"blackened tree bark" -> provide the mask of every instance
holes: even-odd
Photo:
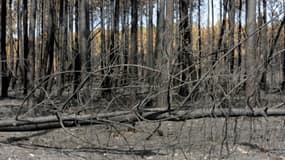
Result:
[[[156,22],[156,26],[158,26],[157,30],[156,29],[155,42],[154,56],[154,60],[156,60],[158,56],[159,48],[159,44],[161,41],[159,34],[159,32],[163,29],[163,25],[159,24],[161,23],[161,13],[162,15],[161,7],[159,2],[161,1],[157,0],[156,3],[157,7],[156,8],[156,15],[157,19]],[[162,28],[158,27],[161,26],[162,26]]]
[[[21,1],[19,0],[17,4],[17,35],[18,39],[16,55],[16,61],[15,68],[14,72],[15,72],[17,77],[19,77],[17,81],[13,81],[12,84],[12,88],[15,88],[16,86],[20,86],[20,82],[22,81],[22,76],[21,76],[23,71],[21,70],[20,63],[20,59],[22,59],[22,54],[19,53],[22,53],[22,46],[21,48],[22,42],[22,28],[23,28],[21,23],[22,21],[22,12],[21,5]]]
[[[117,64],[119,59],[118,55],[119,51],[119,9],[120,1],[118,0],[112,0],[111,3],[112,6],[110,7],[114,8],[114,11],[112,17],[112,25],[110,39],[111,37],[110,46],[110,54],[109,59],[107,65],[112,65]],[[113,68],[109,68],[107,72],[102,83],[102,87],[105,88],[102,93],[102,94],[104,97],[108,97],[110,96],[112,91],[111,88],[113,85],[117,85],[117,80],[116,82],[113,76],[114,70]]]
[[[171,61],[174,57],[173,49],[174,35],[174,0],[168,0],[164,3],[166,3],[166,10],[165,21],[166,19],[165,26],[164,41],[164,47],[163,52],[161,52],[160,56],[161,62],[160,60],[162,74],[161,75],[161,80],[162,86],[160,91],[162,92],[160,96],[160,101],[159,106],[167,107],[167,109],[170,113],[171,107],[171,96],[170,89],[171,79],[170,75]]]
[[[8,97],[9,80],[9,72],[7,68],[7,61],[6,44],[6,15],[7,13],[6,0],[2,0],[1,3],[1,38],[0,36],[1,44],[1,76],[2,80],[1,89],[1,96],[4,97]]]
[[[59,50],[57,58],[58,58],[58,70],[60,73],[58,76],[57,83],[58,87],[57,91],[57,95],[59,96],[61,95],[63,91],[64,77],[64,72],[63,74],[65,64],[64,57],[67,57],[66,52],[67,54],[67,13],[66,15],[67,9],[67,0],[60,0],[59,19],[59,44],[60,42]]]
[[[68,34],[68,56],[70,57],[70,61],[68,65],[70,66],[66,67],[69,71],[72,71],[74,68],[74,60],[73,56],[75,55],[74,52],[74,34]],[[72,1],[67,1],[67,9],[68,21],[67,19],[68,23],[68,33],[74,33],[74,17],[73,19],[74,11],[74,6]],[[69,74],[69,78],[67,79],[72,80],[74,79],[69,79],[75,74],[71,73],[73,74]]]
[[[143,4],[141,4],[140,13],[140,65],[144,66],[145,65],[144,54],[144,29],[143,22],[144,12],[144,8]],[[144,70],[142,69],[140,69],[141,77],[144,77]]]
[[[119,40],[119,29],[120,7],[120,0],[114,0],[114,9],[112,21],[111,41],[111,50],[110,61],[110,65],[119,64]],[[116,81],[114,76],[112,81],[113,82],[111,82],[113,86],[116,86],[118,82],[117,79]],[[115,72],[118,73],[118,71],[116,68]],[[113,72],[112,68],[111,71]]]
[[[264,28],[262,32],[262,45],[264,48],[262,52],[264,58],[263,60],[264,64],[264,68],[267,69],[268,63],[267,64],[268,57],[267,59],[268,55],[269,48],[268,37],[268,29],[267,25],[265,26],[264,27]],[[262,74],[261,83],[260,82],[261,86],[260,87],[266,91],[267,91],[268,87],[267,86],[267,71],[265,70],[266,71]],[[263,12],[263,24],[267,22],[267,2],[266,0],[262,0]]]
[[[160,10],[159,19],[159,25],[157,29],[158,35],[156,45],[156,50],[157,56],[155,60],[156,60],[156,68],[161,72],[159,76],[159,81],[155,82],[159,87],[159,95],[157,98],[157,105],[161,107],[168,107],[169,109],[169,98],[167,93],[168,87],[168,82],[169,84],[168,77],[169,72],[168,69],[168,60],[166,48],[164,47],[166,39],[165,24],[168,28],[170,24],[166,24],[166,20],[165,19],[166,15],[165,10],[166,4],[169,5],[172,1],[160,0],[159,6],[160,6],[159,12]],[[171,11],[169,11],[168,15],[169,17],[169,15]]]
[[[234,34],[235,30],[235,0],[230,0],[229,5],[229,49],[232,49],[233,48],[235,44],[234,40],[235,38]],[[230,73],[233,73],[234,71],[234,50],[232,50],[229,56],[230,69]]]
[[[154,67],[154,63],[153,46],[153,0],[149,0],[148,3],[149,7],[148,5],[148,24],[147,41],[147,66],[151,67],[152,68]],[[151,83],[152,81],[151,71],[149,71],[148,76],[148,82]]]
[[[79,36],[80,40],[79,47],[79,52],[81,56],[82,66],[82,78],[85,78],[87,73],[91,71],[91,64],[90,45],[89,36],[90,32],[89,23],[89,15],[88,0],[81,0],[80,3],[80,13],[79,18],[80,16],[79,23],[79,28],[80,32]]]
[[[104,68],[106,64],[105,64],[106,62],[105,58],[106,52],[105,35],[105,26],[104,9],[104,0],[101,0],[100,7],[100,19],[101,23],[100,21],[101,26],[100,39],[101,40],[100,45],[100,60],[101,68]],[[102,75],[104,75],[105,71],[103,70],[101,71]]]
[[[226,29],[226,18],[228,7],[227,8],[228,4],[228,1],[230,0],[221,0],[221,4],[220,13],[224,13],[220,15],[222,20],[222,22],[220,28],[219,38],[218,40],[217,49],[214,54],[213,57],[212,61],[212,65],[214,65],[218,59],[218,53],[222,52],[221,51],[222,46],[224,38],[224,34]]]
[[[256,73],[257,75],[256,64],[256,40],[255,35],[252,35],[256,30],[256,0],[249,0],[251,1],[247,1],[247,15],[246,19],[247,23],[246,32],[247,30],[247,35],[250,35],[250,36],[247,41],[246,52],[246,65],[247,73],[246,90],[247,106],[251,109],[255,107],[256,107],[257,103],[257,98],[256,100],[258,89],[257,84]]]
[[[111,50],[110,57],[110,64],[116,64],[118,61],[118,57],[119,49],[118,51],[119,39],[119,12],[120,6],[119,8],[120,2],[120,0],[115,0],[113,1],[114,5],[114,10],[112,20],[112,25],[111,38],[111,42],[110,46]]]
[[[23,1],[23,47],[24,59],[20,61],[22,61],[21,66],[23,71],[23,79],[24,89],[23,94],[26,95],[28,91],[28,80],[27,76],[29,63],[28,62],[29,47],[28,30],[28,4],[27,0],[23,0],[22,3]]]
[[[75,92],[76,91],[79,84],[81,80],[81,57],[79,51],[78,35],[79,25],[78,21],[79,13],[79,4],[77,0],[75,0],[74,11],[75,9],[75,25],[74,42],[74,47],[73,52],[74,50],[74,55],[73,66],[74,74],[73,79],[74,77],[73,86],[73,92]]]
[[[180,9],[180,21],[181,21],[179,25],[180,41],[178,51],[179,51],[178,60],[181,65],[181,70],[186,70],[189,66],[189,72],[184,71],[181,75],[181,84],[185,83],[185,81],[190,79],[191,77],[191,80],[195,80],[197,74],[195,70],[195,66],[193,65],[192,44],[192,25],[193,5],[193,0],[188,1],[190,4],[188,5],[186,0],[181,0],[179,1]],[[189,93],[188,85],[182,85],[179,89],[179,94],[182,96],[187,96]],[[188,20],[188,7],[190,7],[190,23]],[[190,72],[190,77],[189,75]]]
[[[15,60],[14,53],[14,42],[13,33],[14,35],[13,28],[14,22],[13,15],[14,17],[13,12],[12,6],[13,4],[13,0],[10,0],[9,3],[9,29],[10,27],[9,32],[9,44],[10,42],[9,46],[10,54],[11,59],[10,57],[10,63],[9,61],[10,65],[11,71],[12,72],[16,71],[13,69],[15,68],[14,66],[15,62],[14,64]],[[14,73],[13,73],[14,75],[16,74]]]
[[[48,4],[49,4],[48,13],[48,23],[47,34],[47,38],[45,47],[44,52],[43,66],[44,72],[44,76],[48,76],[51,75],[53,69],[54,53],[55,32],[55,10],[54,3],[55,5],[55,0],[50,0]],[[48,77],[44,79],[49,82],[45,84],[45,89],[48,89],[49,93],[51,91],[52,83],[53,78],[49,77],[48,79]]]
[[[45,11],[44,9],[46,5],[45,1],[43,0],[41,2],[40,8],[41,8],[40,25],[41,25],[40,29],[41,27],[41,32],[39,32],[41,36],[40,37],[41,41],[40,45],[40,49],[38,61],[39,66],[37,67],[39,67],[38,76],[39,78],[43,78],[44,76],[44,63],[43,65],[44,59],[44,28],[45,30],[44,24],[45,18],[44,14],[45,15],[44,11]]]
[[[202,67],[201,63],[202,55],[202,35],[201,31],[202,33],[201,28],[201,0],[198,0],[198,46],[199,54],[198,61],[199,65],[198,70],[198,76],[200,79],[202,72]]]
[[[27,76],[28,82],[28,86],[27,86],[28,91],[31,90],[34,84],[35,72],[35,37],[36,20],[37,4],[37,0],[31,0],[31,15],[29,29],[29,52],[27,61],[28,63],[27,69],[28,69]]]
[[[242,0],[239,0],[238,19],[239,23],[238,24],[238,43],[242,42],[241,41],[242,35]],[[238,47],[238,58],[237,65],[239,68],[240,70],[242,57],[241,53],[241,49],[242,47],[240,44]]]
[[[138,45],[137,39],[138,39],[138,5],[138,0],[132,0],[131,3],[131,44],[130,63],[133,64],[137,64]],[[138,69],[135,67],[131,67],[130,70],[131,76],[136,77],[137,77]]]
[[[128,21],[129,19],[128,12],[129,10],[128,1],[123,1],[124,11],[123,9],[122,24],[122,35],[123,45],[122,50],[123,48],[123,53],[122,60],[123,64],[128,64],[129,44],[129,25]],[[128,76],[128,68],[129,67],[125,66],[123,68],[123,78],[122,82],[123,86],[127,81],[126,79]]]
[[[282,62],[283,60],[282,65],[282,73],[283,77],[281,78],[283,78],[282,85],[282,87],[281,85],[283,92],[285,89],[285,50],[282,55],[282,59],[283,57]],[[285,47],[285,27],[284,25],[283,32],[283,44]],[[283,2],[283,13],[285,10],[285,1],[283,0],[282,4]]]

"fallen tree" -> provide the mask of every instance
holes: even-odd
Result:
[[[72,127],[86,125],[94,125],[112,123],[133,123],[139,121],[181,121],[195,119],[203,118],[236,117],[246,116],[251,117],[256,117],[285,116],[285,109],[278,108],[260,109],[261,108],[254,109],[254,112],[248,109],[220,109],[212,110],[208,109],[182,110],[162,111],[164,110],[148,111],[144,111],[143,113],[139,113],[134,111],[126,111],[107,113],[94,114],[82,115],[72,115],[52,116],[41,117],[20,119],[19,120],[11,119],[4,120],[0,120],[0,132],[17,131],[37,131],[41,130],[65,127]]]

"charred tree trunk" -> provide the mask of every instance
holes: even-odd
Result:
[[[160,4],[160,10],[159,25],[157,30],[158,34],[157,40],[158,40],[156,48],[157,56],[156,63],[156,67],[160,72],[159,76],[159,80],[160,81],[156,82],[159,87],[158,92],[160,92],[159,96],[157,98],[157,103],[159,107],[167,106],[168,110],[170,105],[169,100],[170,100],[168,92],[169,77],[168,76],[169,72],[168,59],[167,53],[167,49],[165,46],[166,44],[170,37],[166,37],[166,27],[170,29],[172,20],[169,21],[171,22],[166,22],[166,17],[168,21],[172,16],[173,18],[173,10],[170,6],[171,4],[173,8],[173,1],[171,0],[167,1],[165,0],[161,0],[159,6]],[[166,8],[166,4],[171,10],[166,14],[165,12]],[[167,34],[170,34],[170,30]],[[172,33],[173,35],[173,30]]]
[[[199,65],[198,66],[198,78],[201,78],[202,70],[202,65],[201,63],[202,59],[201,61],[202,57],[202,35],[201,31],[202,33],[201,28],[201,0],[198,0],[198,50],[199,54],[198,61]]]
[[[283,78],[282,76],[283,80],[281,86],[282,91],[284,92],[285,90],[285,50],[282,54],[282,74]],[[285,47],[285,25],[283,28],[283,44]],[[283,0],[283,13],[285,10],[285,1]]]
[[[140,65],[144,66],[145,65],[144,54],[144,31],[143,22],[144,12],[144,8],[142,5],[140,11],[141,11],[140,20]],[[140,75],[143,80],[144,78],[144,71],[142,68],[140,69],[141,75]]]
[[[239,23],[238,24],[238,43],[242,42],[241,41],[242,35],[242,0],[239,0],[238,19]],[[241,49],[242,47],[241,43],[238,47],[238,52],[237,50],[238,54],[238,58],[237,65],[239,68],[239,69],[241,68],[242,54],[241,55],[242,50]]]
[[[269,46],[268,39],[268,29],[267,25],[266,25],[262,32],[262,45],[264,48],[262,52],[264,58],[263,60],[265,72],[262,75],[261,81],[260,85],[261,85],[260,87],[266,91],[268,90],[267,83],[267,72],[266,70],[268,65],[267,60],[268,62],[268,53],[269,49],[268,51]],[[263,10],[263,24],[267,23],[267,2],[266,0],[262,0]]]
[[[35,38],[36,18],[37,4],[37,0],[32,0],[31,3],[31,15],[29,29],[29,35],[30,33],[29,40],[29,52],[27,61],[29,65],[27,67],[28,71],[27,75],[28,81],[28,91],[32,89],[34,87],[35,71]]]
[[[148,24],[147,41],[147,50],[148,52],[146,56],[147,56],[147,66],[148,66],[152,68],[154,67],[154,63],[153,46],[153,2],[154,1],[150,0],[148,2],[149,7],[148,5]],[[148,82],[151,83],[152,83],[153,79],[151,75],[152,75],[152,72],[150,71],[148,71]]]
[[[90,46],[89,36],[90,32],[89,23],[89,15],[88,0],[81,0],[80,3],[79,28],[80,32],[79,33],[80,44],[79,42],[79,53],[81,57],[82,67],[82,79],[84,79],[87,75],[87,73],[91,71]]]
[[[247,73],[246,90],[247,106],[252,109],[252,108],[256,107],[257,103],[257,99],[258,87],[257,82],[256,57],[256,40],[255,35],[252,35],[256,30],[256,0],[250,0],[252,1],[247,1],[247,15],[246,19],[247,23],[247,35],[250,35],[250,36],[247,41],[246,48],[246,65]]]
[[[10,54],[10,67],[12,75],[13,78],[11,79],[12,83],[13,84],[16,79],[15,78],[16,73],[15,72],[15,57],[14,53],[15,55],[14,44],[14,40],[13,33],[14,35],[13,28],[14,22],[13,15],[13,11],[12,7],[13,3],[13,0],[10,0],[9,3],[9,29],[10,27],[9,34],[10,39],[9,37],[10,48],[9,46]]]
[[[75,26],[74,43],[74,53],[73,68],[74,72],[73,79],[74,77],[73,86],[73,92],[75,92],[76,91],[79,84],[81,80],[81,57],[79,51],[78,35],[79,25],[78,21],[79,13],[79,6],[78,1],[75,1],[75,7],[74,5],[75,13]]]
[[[128,123],[128,124],[132,123],[134,124],[139,121],[175,121],[182,121],[194,119],[209,118],[219,118],[242,117],[280,117],[278,116],[284,117],[285,113],[284,109],[269,108],[268,110],[254,108],[254,114],[250,110],[242,108],[243,109],[219,109],[213,110],[201,109],[197,109],[192,111],[186,110],[171,110],[172,116],[170,117],[168,112],[165,111],[163,107],[154,111],[144,111],[140,116],[142,120],[138,119],[137,115],[132,111],[126,111],[106,113],[93,114],[85,115],[68,115],[60,117],[60,122],[57,116],[51,116],[31,118],[27,118],[18,121],[14,119],[0,120],[0,132],[17,131],[35,131],[66,127],[78,127],[78,125],[101,125],[105,120],[109,123]]]
[[[54,0],[51,0],[47,2],[49,2],[48,15],[49,15],[48,18],[47,38],[44,50],[43,64],[43,68],[44,74],[43,74],[45,78],[44,80],[46,81],[44,88],[49,92],[51,91],[53,78],[48,76],[52,75],[51,74],[53,70],[54,52],[55,33],[55,10],[54,6],[55,2]]]
[[[224,6],[219,9],[224,11],[222,13],[221,11],[219,12],[224,14],[221,14],[222,23],[220,27],[220,31],[217,47],[218,47],[213,56],[212,65],[213,65],[217,62],[218,58],[218,53],[222,52],[221,51],[224,37],[224,35],[226,28],[226,17],[227,11],[228,1],[230,0],[221,0],[224,2],[221,2],[221,6]]]
[[[112,25],[110,39],[110,54],[107,65],[113,65],[118,64],[119,56],[118,51],[119,53],[119,11],[119,7],[120,1],[118,0],[112,0],[111,3],[113,9],[114,7],[114,11],[112,17]],[[112,92],[111,88],[113,85],[117,85],[117,80],[116,82],[113,72],[114,74],[114,70],[115,69],[111,68],[109,69],[108,69],[106,74],[104,77],[102,84],[102,88],[104,88],[102,95],[104,97],[110,97],[110,96]],[[109,39],[109,38],[110,37],[106,38]]]
[[[123,53],[122,59],[122,63],[124,64],[128,64],[129,50],[129,33],[128,14],[129,7],[128,5],[128,1],[123,1],[124,7],[122,19],[122,38],[121,38],[123,41],[122,53]],[[124,86],[127,82],[128,74],[128,68],[129,67],[125,66],[123,68],[123,77],[121,82]]]
[[[6,44],[6,17],[7,13],[6,0],[2,0],[1,3],[1,38],[1,73],[1,81],[2,79],[1,88],[1,96],[4,97],[8,97],[8,91],[10,78],[9,77],[9,72],[7,66],[7,61]]]
[[[180,39],[178,51],[179,51],[178,60],[181,65],[181,70],[185,71],[181,73],[181,83],[183,84],[188,80],[193,80],[193,81],[197,79],[197,75],[193,61],[192,48],[192,25],[193,5],[193,0],[188,1],[190,2],[189,6],[186,0],[181,0],[179,1],[180,9],[180,21],[179,27]],[[182,85],[179,89],[179,94],[182,96],[186,96],[189,94],[189,90],[188,85]],[[190,23],[188,20],[188,6],[190,7]],[[187,72],[186,70],[189,66],[189,70]]]
[[[28,61],[29,47],[28,30],[28,4],[27,0],[23,0],[23,49],[24,59],[22,60],[21,67],[23,71],[23,81],[24,89],[23,94],[26,95],[28,91],[28,80],[27,76],[29,64]]]
[[[101,40],[100,45],[100,52],[101,50],[100,57],[100,62],[101,68],[104,68],[106,65],[106,60],[105,56],[106,54],[105,35],[105,26],[104,9],[104,0],[99,1],[101,2],[100,11],[100,17],[101,23],[100,21],[101,26],[100,39]],[[103,77],[105,72],[103,69],[102,71],[102,75]]]
[[[66,52],[67,54],[67,13],[66,15],[67,9],[67,0],[60,0],[59,19],[59,45],[60,43],[57,59],[58,57],[58,71],[59,73],[57,81],[57,87],[58,87],[57,91],[57,95],[60,97],[63,91],[64,79],[64,75],[63,70],[64,72],[65,62],[64,57],[67,57]]]
[[[131,44],[130,63],[133,64],[137,64],[138,59],[137,61],[138,47],[138,0],[132,0],[131,3]],[[131,75],[133,78],[137,78],[138,69],[135,67],[130,67],[130,71]]]
[[[234,37],[235,33],[235,0],[230,0],[229,7],[229,21],[230,19],[229,26],[229,50],[231,50],[235,45],[235,41],[234,43],[235,35]],[[233,73],[234,71],[234,61],[235,63],[234,52],[236,50],[232,50],[229,56],[230,69],[230,73]]]

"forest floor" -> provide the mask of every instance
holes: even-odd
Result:
[[[241,117],[237,118],[209,118],[197,119],[179,122],[169,122],[149,121],[137,122],[135,126],[128,124],[117,124],[115,123],[90,126],[80,126],[72,128],[51,129],[51,130],[32,132],[0,132],[0,160],[103,160],[138,160],[142,159],[151,160],[197,160],[212,159],[245,160],[285,160],[285,117],[266,117],[258,118]],[[22,100],[17,99],[2,100],[0,102],[1,107],[0,112],[1,119],[13,116],[16,110]],[[271,98],[272,103],[278,101]]]
[[[151,136],[151,132],[157,128],[159,122],[141,122],[136,125],[136,131],[124,126],[117,127],[95,126],[88,126],[64,129],[57,129],[45,131],[31,132],[0,132],[0,160],[96,160],[107,159],[136,160],[143,159],[164,160],[169,159],[173,160],[200,159],[212,159],[247,160],[260,160],[264,159],[271,160],[285,160],[285,133],[284,118],[252,119],[248,118],[230,119],[227,120],[227,126],[224,119],[208,119],[191,120],[183,122],[162,122],[159,130]]]

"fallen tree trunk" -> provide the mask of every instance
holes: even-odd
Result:
[[[36,131],[48,129],[59,128],[63,125],[66,127],[72,127],[82,125],[94,125],[110,123],[116,122],[117,123],[133,123],[139,121],[149,120],[152,121],[156,120],[165,121],[181,121],[193,119],[205,118],[209,117],[213,118],[224,117],[239,117],[243,116],[254,117],[285,116],[285,109],[275,109],[255,109],[253,113],[251,110],[245,109],[227,109],[207,110],[197,109],[192,111],[190,110],[172,110],[170,115],[168,111],[146,111],[140,114],[134,112],[128,111],[117,112],[96,114],[84,115],[67,115],[60,118],[62,123],[61,125],[60,121],[57,116],[51,116],[32,118],[28,118],[19,120],[11,119],[4,120],[0,120],[0,132],[15,131]]]

